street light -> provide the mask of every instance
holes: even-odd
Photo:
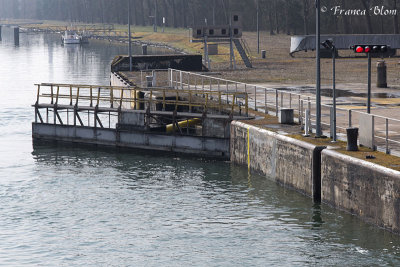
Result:
[[[319,138],[322,136],[321,123],[321,87],[320,66],[320,0],[316,0],[316,137]]]
[[[257,17],[256,15],[257,19],[257,49],[259,55],[260,52],[260,39],[259,24],[259,0],[257,0]]]
[[[321,43],[327,50],[331,50],[332,52],[332,77],[333,83],[332,81],[333,97],[333,125],[332,129],[333,133],[333,141],[335,142],[337,141],[336,126],[336,92],[335,73],[335,66],[336,52],[336,48],[332,39],[328,39]]]
[[[128,40],[129,46],[129,71],[133,72],[132,71],[132,51],[131,34],[131,7],[130,9],[131,0],[128,0],[128,34],[129,42]]]

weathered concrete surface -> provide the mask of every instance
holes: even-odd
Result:
[[[187,153],[229,159],[229,138],[202,137],[190,136],[170,135],[140,131],[119,131],[115,129],[106,129],[90,127],[33,123],[32,126],[32,134],[34,139],[39,139],[81,143],[133,148]]]
[[[368,162],[361,160],[330,150],[323,150],[321,156],[321,178],[322,188],[321,197],[323,202],[344,210],[359,216],[366,221],[400,234],[400,172],[396,171]]]
[[[249,169],[259,172],[267,176],[288,187],[293,188],[307,195],[314,197],[314,199],[318,199],[320,193],[319,189],[320,185],[319,169],[319,164],[315,163],[314,159],[319,157],[320,148],[313,145],[266,130],[236,121],[231,123],[231,161],[239,164],[248,165]]]

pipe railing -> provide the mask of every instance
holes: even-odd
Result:
[[[279,110],[285,108],[294,109],[295,119],[303,128],[305,121],[305,115],[308,109],[310,111],[312,128],[315,128],[316,116],[315,112],[316,106],[315,97],[311,95],[302,94],[279,89],[266,87],[259,85],[244,83],[221,78],[213,77],[207,75],[173,69],[168,69],[168,81],[171,88],[179,89],[183,90],[189,88],[200,89],[204,91],[210,90],[214,90],[222,92],[242,92],[248,94],[249,108],[257,111],[261,111],[267,114],[278,116]],[[400,120],[392,118],[371,114],[376,121],[381,121],[378,125],[376,122],[373,130],[377,145],[377,149],[389,153],[393,154],[394,150],[400,151]],[[359,127],[358,120],[359,114],[368,114],[359,110],[342,108],[337,107],[337,118],[336,133],[344,139],[347,127]],[[332,104],[321,104],[321,126],[324,132],[332,137],[331,120]],[[233,101],[228,99],[226,101]]]

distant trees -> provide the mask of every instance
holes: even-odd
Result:
[[[190,27],[194,25],[204,25],[206,19],[208,25],[214,24],[219,25],[229,23],[230,12],[241,12],[244,30],[256,30],[256,10],[258,1],[260,12],[260,29],[268,30],[270,34],[284,33],[291,34],[313,34],[315,26],[315,0],[130,0],[132,5],[132,23],[136,25],[152,25],[154,21],[153,16],[157,7],[157,24],[162,25],[162,17],[166,18],[167,27]],[[43,19],[60,20],[87,23],[112,23],[127,24],[127,10],[128,0],[0,0],[0,19],[9,18]],[[322,12],[322,32],[327,33],[399,33],[398,15],[377,16],[368,11],[373,6],[383,6],[387,9],[396,10],[398,6],[397,0],[321,0],[321,6],[327,7],[326,12]],[[334,14],[333,9],[337,5],[343,10],[363,9],[367,10],[366,15],[362,16]]]

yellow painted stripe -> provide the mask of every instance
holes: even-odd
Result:
[[[250,135],[249,128],[247,128],[247,153],[248,167],[250,170]]]

